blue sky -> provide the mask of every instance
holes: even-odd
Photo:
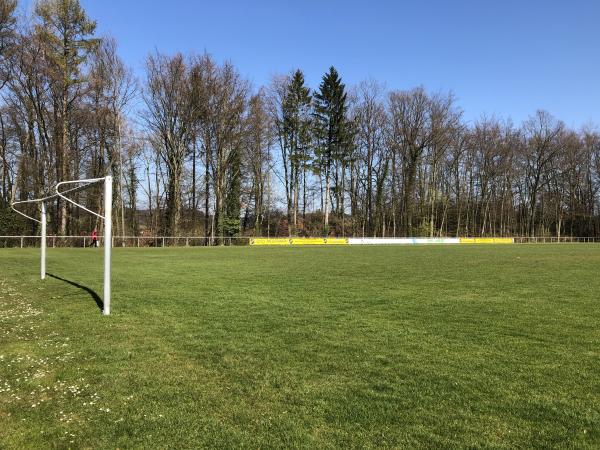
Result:
[[[600,2],[595,0],[451,1],[375,1],[307,0],[290,1],[258,0],[213,1],[155,0],[81,0],[88,14],[98,21],[98,33],[111,35],[118,39],[121,57],[141,76],[146,55],[155,49],[171,53],[176,51],[202,53],[205,49],[218,60],[231,60],[255,86],[267,83],[273,74],[301,68],[311,86],[316,88],[322,74],[333,64],[349,86],[369,77],[385,82],[389,89],[404,89],[423,84],[429,90],[453,91],[468,120],[473,120],[485,113],[511,118],[518,123],[539,108],[545,109],[575,128],[590,122],[600,123]]]

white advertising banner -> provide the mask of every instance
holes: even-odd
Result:
[[[459,238],[349,238],[347,242],[351,245],[387,245],[402,244],[406,245],[417,244],[459,244],[460,242]]]

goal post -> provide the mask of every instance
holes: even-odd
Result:
[[[41,255],[40,269],[41,279],[44,280],[46,276],[46,246],[47,238],[46,240],[47,231],[46,233],[47,220],[46,205],[46,201],[41,201],[41,239],[40,243]]]
[[[104,268],[103,291],[103,306],[102,315],[110,315],[111,291],[111,264],[112,242],[112,176],[105,176],[107,177],[64,181],[57,183],[53,193],[41,198],[11,202],[11,208],[20,215],[36,222],[40,224],[41,243],[40,244],[40,276],[43,281],[46,277],[46,253],[47,231],[47,202],[52,199],[59,198],[99,218],[104,221]],[[85,189],[92,185],[104,182],[104,215],[91,210],[68,197],[67,194],[77,192]],[[29,203],[40,204],[40,219],[31,216],[17,209],[17,205],[27,204]],[[64,190],[60,187],[76,185]]]
[[[110,315],[111,285],[111,264],[112,242],[112,177],[108,176],[105,180],[104,205],[104,210],[105,214],[104,221],[104,289],[103,312],[104,315]]]

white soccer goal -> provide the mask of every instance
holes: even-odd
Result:
[[[103,178],[85,179],[59,182],[55,187],[55,192],[47,196],[41,198],[21,201],[12,201],[11,208],[22,216],[41,224],[41,256],[40,273],[42,281],[46,276],[46,246],[47,202],[58,197],[98,217],[104,221],[104,278],[103,315],[110,315],[111,287],[111,259],[112,237],[112,176],[102,177]],[[97,183],[104,183],[104,215],[95,212],[76,202],[72,199],[66,196],[66,194],[77,192],[85,189]],[[41,213],[40,220],[26,214],[16,208],[17,205],[31,203],[40,205]],[[62,191],[61,188],[65,186],[72,186],[77,185]]]

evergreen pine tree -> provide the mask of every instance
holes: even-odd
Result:
[[[287,198],[288,202],[288,220],[292,227],[290,231],[295,235],[297,231],[297,225],[300,191],[300,183],[301,177],[304,185],[307,171],[310,160],[311,122],[311,109],[312,101],[309,88],[305,86],[304,74],[297,69],[288,85],[286,96],[283,103],[283,126],[285,138],[288,148],[288,153],[285,161],[288,184]]]
[[[50,89],[55,109],[54,114],[56,118],[54,144],[56,148],[56,175],[58,180],[70,179],[71,163],[79,158],[70,148],[71,138],[70,134],[73,109],[77,98],[82,95],[81,85],[86,81],[82,71],[91,54],[98,48],[100,40],[93,37],[96,27],[96,22],[88,18],[79,0],[41,0],[35,4],[35,34],[43,45],[44,55],[48,65],[48,72],[51,76]],[[59,211],[59,230],[62,235],[67,233],[67,203],[61,200]]]
[[[222,225],[223,229],[221,234],[226,237],[233,237],[239,235],[241,223],[240,218],[241,208],[240,204],[241,192],[241,152],[237,148],[231,156],[228,178],[228,187],[225,202],[225,216]]]
[[[334,163],[344,161],[348,150],[351,132],[351,127],[347,117],[347,96],[344,85],[336,69],[332,66],[322,79],[319,90],[315,95],[314,118],[314,133],[317,144],[316,153],[316,160],[317,170],[324,179],[325,183],[323,204],[324,210],[324,235],[329,234],[329,211],[332,171],[334,167]],[[335,186],[336,190],[341,187]]]

